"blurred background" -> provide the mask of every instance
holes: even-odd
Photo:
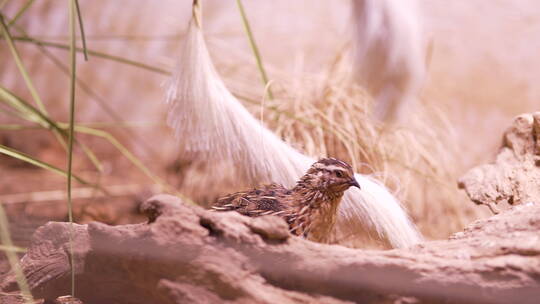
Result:
[[[417,20],[422,26],[420,46],[425,52],[425,76],[415,102],[405,104],[397,123],[382,122],[369,114],[374,102],[366,89],[354,81],[351,53],[355,42],[350,1],[297,0],[244,1],[244,6],[272,84],[275,99],[263,101],[264,89],[235,1],[203,0],[203,29],[210,53],[218,72],[234,95],[257,117],[290,144],[312,156],[330,155],[351,161],[358,171],[376,176],[395,193],[423,234],[429,239],[445,238],[476,219],[488,216],[489,210],[473,205],[456,185],[459,177],[474,165],[492,160],[500,142],[503,131],[517,114],[538,110],[540,58],[537,54],[540,40],[540,6],[535,1],[485,0],[457,1],[419,0]],[[227,163],[209,166],[204,159],[180,157],[173,133],[166,125],[165,83],[175,68],[191,14],[191,1],[94,0],[80,2],[88,49],[92,51],[87,62],[79,54],[76,117],[77,123],[101,131],[100,136],[79,133],[77,138],[96,154],[102,168],[100,173],[79,146],[75,151],[74,173],[109,190],[106,195],[88,186],[76,184],[74,195],[75,221],[82,222],[97,220],[112,224],[139,222],[138,203],[167,186],[205,207],[219,196],[248,186],[235,173],[235,168]],[[0,9],[19,54],[51,118],[58,122],[67,122],[69,105],[68,42],[68,7],[64,1],[34,1],[13,24],[8,24],[28,1],[0,0]],[[5,155],[0,155],[0,200],[7,210],[15,241],[24,246],[34,228],[47,220],[66,220],[65,178]],[[66,152],[52,133],[18,117],[5,103],[0,108],[0,144],[60,168],[66,168]],[[0,43],[0,85],[31,104],[33,99],[4,37]],[[351,128],[359,131],[357,137],[344,139],[325,130],[321,124],[336,130]]]

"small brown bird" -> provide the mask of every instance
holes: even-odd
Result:
[[[316,242],[325,243],[330,242],[330,236],[336,221],[338,207],[344,193],[349,187],[354,186],[360,188],[360,186],[354,177],[354,173],[350,165],[342,161],[332,158],[324,158],[314,163],[307,172],[292,189],[287,189],[283,186],[275,183],[263,186],[259,189],[255,189],[231,194],[219,199],[212,208],[217,211],[236,211],[244,215],[252,217],[267,215],[276,215],[285,219],[289,226],[290,232],[294,234]]]

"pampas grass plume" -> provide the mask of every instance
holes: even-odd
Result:
[[[210,162],[214,161],[233,160],[238,171],[246,176],[251,183],[278,182],[290,188],[315,160],[301,153],[280,139],[251,115],[247,110],[228,90],[216,71],[208,52],[199,23],[191,20],[178,67],[169,83],[166,100],[169,106],[168,122],[175,131],[181,152],[185,155],[204,157]],[[394,196],[382,185],[368,177],[358,174],[356,177],[362,187],[361,191],[348,191],[340,208],[340,218],[356,222],[360,221],[368,230],[375,231],[381,239],[386,239],[394,247],[405,247],[419,242],[421,237]]]

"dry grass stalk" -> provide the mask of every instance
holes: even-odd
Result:
[[[446,119],[446,115],[435,107],[419,103],[414,112],[409,114],[407,126],[390,126],[383,124],[372,117],[370,111],[373,101],[363,89],[352,85],[347,71],[350,65],[346,56],[340,56],[332,68],[316,77],[305,77],[299,80],[298,86],[303,88],[303,94],[298,94],[293,87],[283,87],[285,95],[293,96],[285,101],[266,102],[269,107],[278,107],[281,113],[295,112],[296,120],[287,115],[270,116],[265,119],[280,137],[290,142],[301,142],[306,153],[310,155],[331,155],[347,161],[363,173],[376,173],[372,175],[389,187],[400,198],[424,233],[433,238],[443,238],[463,227],[467,220],[475,216],[474,208],[465,203],[459,195],[455,182],[458,168],[460,163],[457,138],[452,126]],[[442,215],[446,220],[440,221]]]

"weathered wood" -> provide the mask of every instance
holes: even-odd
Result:
[[[476,222],[450,240],[429,242],[406,249],[383,251],[356,250],[334,245],[322,245],[291,236],[287,232],[287,225],[277,217],[247,218],[235,213],[214,213],[186,204],[171,196],[160,195],[143,204],[143,209],[153,222],[134,225],[112,226],[96,223],[75,226],[77,297],[87,304],[98,303],[212,303],[232,302],[261,303],[339,303],[349,301],[368,303],[386,301],[388,295],[412,296],[421,300],[478,303],[537,303],[540,293],[540,204],[521,205],[489,219]],[[35,297],[54,299],[69,292],[69,224],[51,222],[38,229],[27,254],[21,262]],[[9,280],[4,277],[3,289],[9,292]]]

